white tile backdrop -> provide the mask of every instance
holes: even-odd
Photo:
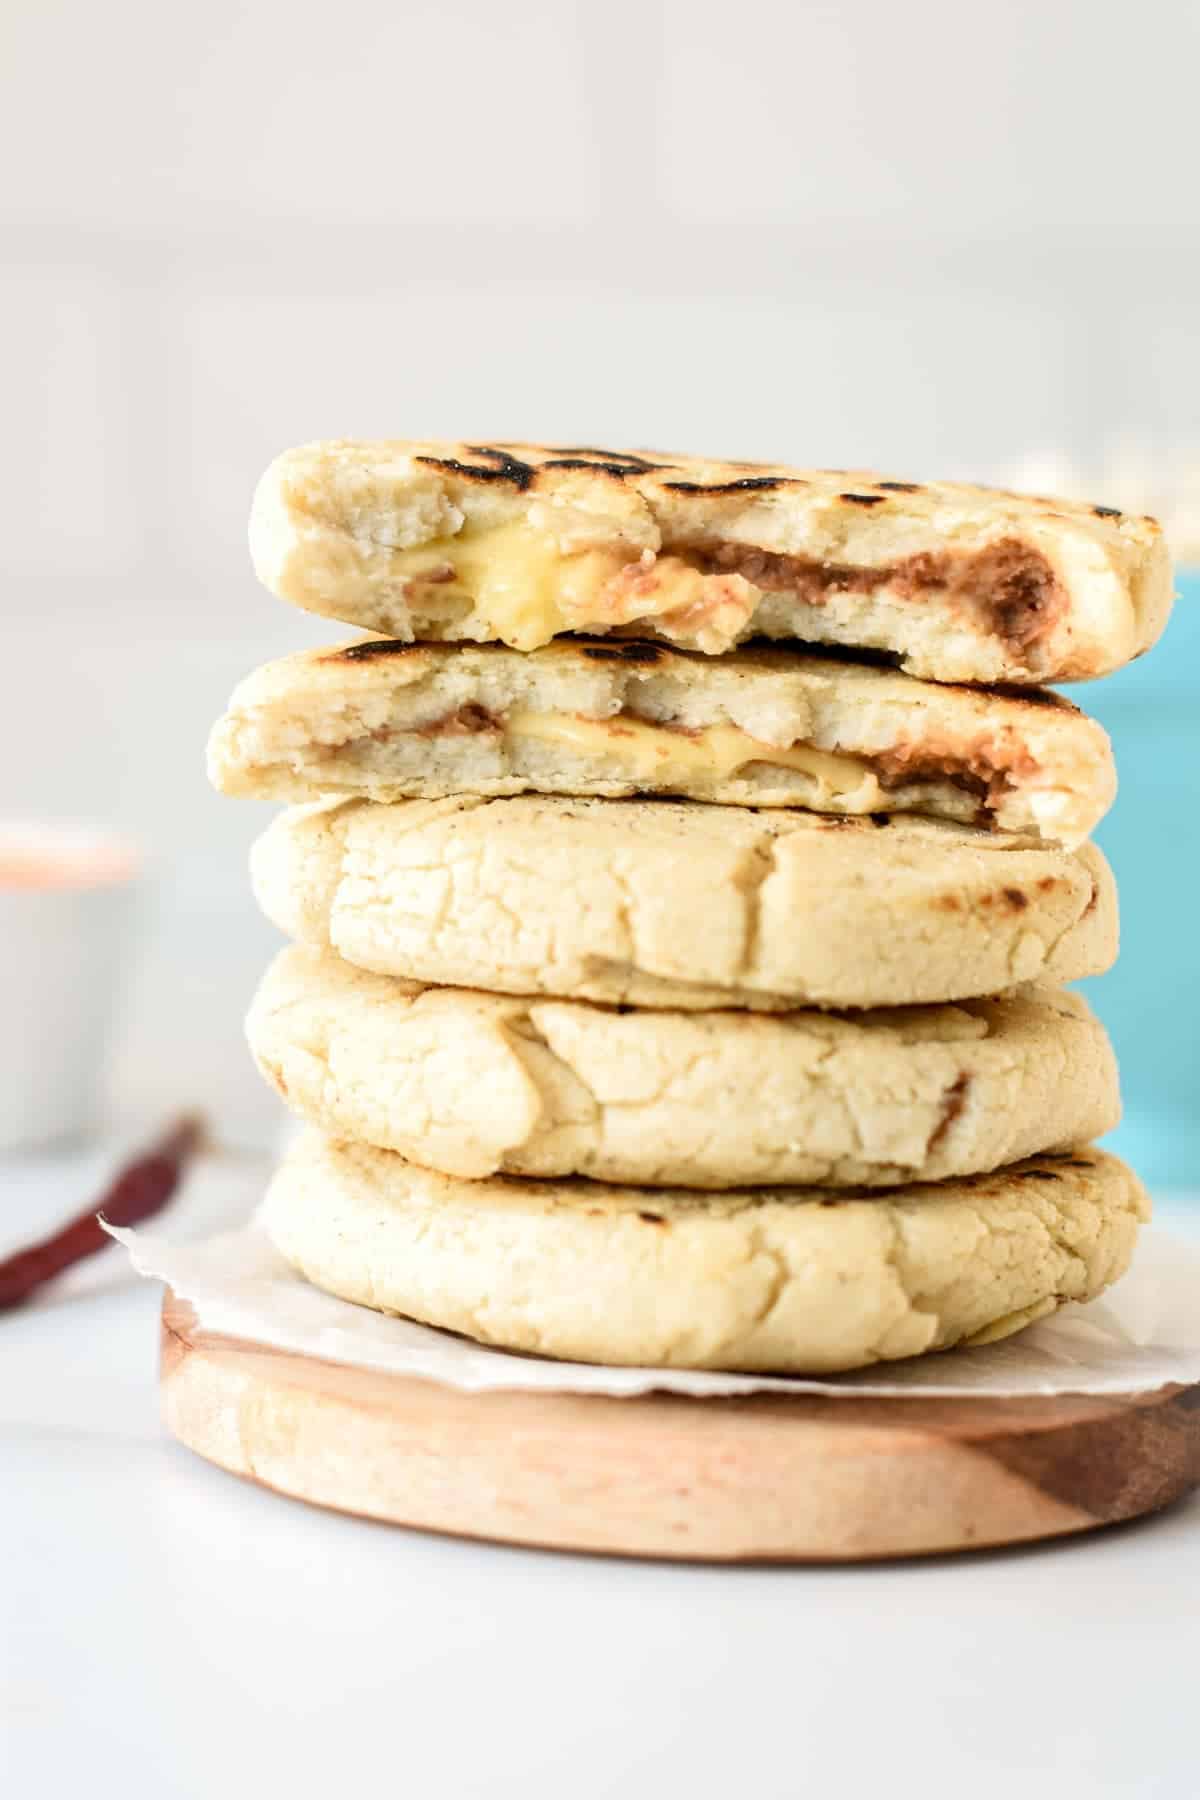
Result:
[[[244,849],[265,815],[209,794],[201,768],[204,733],[236,676],[258,659],[329,634],[258,592],[246,566],[243,522],[255,474],[285,443],[330,434],[510,435],[628,443],[990,477],[1043,450],[1089,462],[1132,435],[1155,447],[1200,447],[1200,206],[1194,118],[1200,6],[1174,0],[1014,0],[984,10],[949,1],[608,0],[608,4],[219,0],[194,8],[139,0],[0,0],[0,226],[3,230],[0,470],[5,684],[0,729],[3,810],[109,818],[146,840],[161,877],[114,1075],[114,1104],[137,1112],[206,1094],[234,1133],[261,1133],[274,1115],[239,1051],[239,1013],[271,940],[245,892]]]

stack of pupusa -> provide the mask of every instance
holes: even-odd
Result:
[[[313,1282],[343,1297],[513,1348],[581,1360],[819,1373],[1006,1335],[1068,1300],[1092,1298],[1126,1268],[1147,1203],[1137,1178],[1113,1157],[1083,1147],[1117,1121],[1117,1070],[1101,1026],[1061,983],[1106,969],[1117,952],[1116,898],[1110,870],[1087,838],[1115,793],[1110,748],[1100,727],[1039,683],[1101,675],[1147,649],[1164,626],[1171,593],[1167,558],[1153,521],[986,490],[580,447],[334,442],[290,451],[266,473],[255,500],[251,542],[260,577],[279,596],[377,635],[270,664],[242,685],[212,737],[211,769],[223,791],[296,801],[256,847],[259,902],[292,938],[256,997],[248,1028],[261,1069],[312,1127],[275,1179],[263,1216],[278,1247]]]

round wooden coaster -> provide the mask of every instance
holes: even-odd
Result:
[[[1077,1532],[1154,1511],[1200,1484],[1200,1384],[1129,1399],[994,1401],[827,1399],[808,1396],[697,1400],[664,1393],[629,1399],[513,1392],[465,1393],[423,1381],[360,1370],[198,1331],[190,1308],[167,1293],[163,1309],[162,1396],[166,1426],[181,1442],[222,1467],[292,1496],[331,1508],[424,1529],[544,1547],[703,1560],[852,1561],[1003,1545]]]

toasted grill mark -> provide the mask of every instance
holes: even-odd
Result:
[[[1092,506],[1092,510],[1095,516],[1103,518],[1118,518],[1122,516],[1120,509],[1097,504]]]
[[[798,640],[794,640],[786,654],[800,654],[807,658],[895,670],[899,668],[902,660],[899,653],[871,646],[855,646]],[[769,653],[780,654],[780,644],[768,639],[752,639],[740,647],[764,649]]]
[[[881,480],[876,484],[880,489],[892,492],[914,493],[922,491],[921,484],[890,480]]]
[[[582,654],[593,660],[644,665],[653,665],[669,658],[669,653],[662,647],[640,640],[626,640],[615,643],[585,643],[582,648]]]
[[[664,481],[663,486],[672,491],[691,494],[725,495],[741,492],[772,489],[784,486],[805,485],[791,478],[771,476],[741,478],[721,483],[708,484],[684,481]]]
[[[563,468],[568,469],[587,469],[623,480],[632,475],[651,471],[657,467],[674,466],[649,464],[638,460],[631,463],[612,460],[595,460],[584,457],[566,457],[547,460],[539,466],[543,469]]]
[[[606,467],[619,467],[628,472],[650,472],[672,464],[650,461],[632,452],[613,451],[596,447],[578,446],[557,446],[552,448],[554,457],[560,459],[581,459],[577,461],[544,461],[542,467],[562,466],[575,467],[596,464]]]
[[[839,497],[842,501],[869,507],[885,503],[886,496],[881,494],[863,494],[855,492],[844,492]]]
[[[1050,689],[1033,687],[1029,688],[1013,683],[1001,682],[970,684],[956,683],[943,685],[968,693],[993,696],[1017,704],[1040,707],[1048,707],[1078,714],[1080,709],[1066,697]]]
[[[456,458],[443,458],[420,455],[416,460],[424,464],[446,469],[456,474],[477,480],[507,482],[521,491],[526,491],[534,480],[535,470],[531,465],[515,457],[508,452],[491,446],[468,445],[471,454],[486,459],[482,465],[470,464]]]
[[[937,1148],[961,1113],[965,1105],[971,1078],[964,1070],[944,1092],[941,1118],[926,1147],[927,1155]]]
[[[320,660],[333,662],[348,661],[354,662],[368,660],[378,657],[403,655],[420,650],[423,646],[399,640],[384,639],[380,640],[366,640],[337,651]]]

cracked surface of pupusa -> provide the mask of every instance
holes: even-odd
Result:
[[[416,1167],[393,1153],[309,1133],[305,1133],[271,1183],[260,1219],[282,1255],[315,1285],[346,1299],[515,1350],[581,1362],[825,1374],[1009,1335],[1065,1303],[1092,1299],[1125,1272],[1149,1205],[1138,1179],[1116,1158],[1090,1149],[1033,1158],[1000,1171],[880,1194],[822,1188],[750,1188],[724,1194],[500,1177],[470,1182]]]
[[[261,985],[247,1021],[248,1039],[261,1071],[296,1113],[334,1135],[393,1150],[424,1166],[469,1179],[504,1173],[718,1189],[760,1183],[886,1186],[985,1171],[1039,1152],[1090,1141],[1118,1123],[1117,1065],[1103,1029],[1080,996],[1037,988],[997,1000],[851,1014],[613,1010],[578,1001],[532,1000],[417,984],[356,969],[330,953],[293,946],[280,953]]]
[[[290,809],[272,823],[251,854],[255,893],[264,911],[290,938],[334,951],[355,966],[431,984],[689,1010],[728,1006],[773,1010],[901,1005],[992,995],[1029,981],[1060,983],[1105,971],[1117,953],[1117,902],[1111,870],[1094,844],[1067,853],[1029,840],[912,818],[863,820],[668,801],[569,800],[527,796],[494,800],[460,797],[383,806],[354,801]]]

